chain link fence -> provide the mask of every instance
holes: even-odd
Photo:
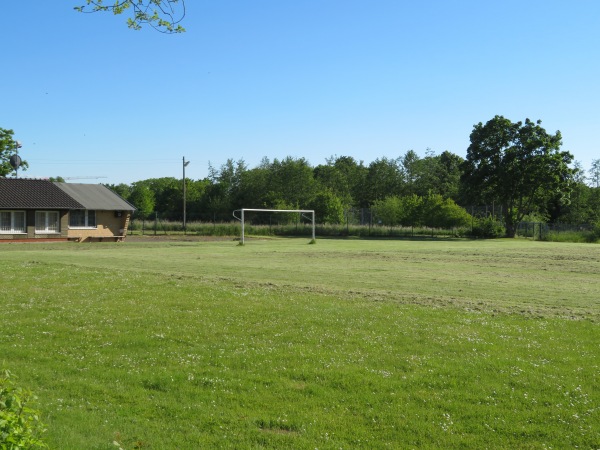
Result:
[[[437,229],[426,227],[394,226],[394,227],[385,226],[371,208],[357,208],[349,209],[344,212],[344,223],[333,225],[317,224],[317,235],[324,236],[393,237],[454,237],[458,236],[471,237],[499,237],[503,235],[503,210],[501,206],[489,205],[475,205],[464,208],[473,218],[471,226],[458,229]],[[222,212],[191,214],[184,229],[182,221],[163,220],[157,212],[148,218],[133,219],[128,230],[132,234],[157,235],[196,234],[202,235],[235,236],[240,234],[241,226],[231,213]],[[524,221],[517,225],[517,236],[537,240],[542,240],[566,238],[568,234],[592,234],[597,231],[593,224],[569,224],[561,223],[549,224],[541,222]],[[267,235],[303,235],[309,232],[301,218],[277,214],[262,214],[248,220],[257,233]],[[492,223],[496,228],[496,234],[489,232],[481,234],[479,228],[486,222]]]

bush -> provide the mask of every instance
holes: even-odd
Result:
[[[600,240],[600,222],[598,222],[594,224],[594,227],[592,231],[592,237],[593,241],[591,242],[599,242]]]
[[[504,228],[501,223],[489,215],[488,217],[474,219],[472,233],[472,237],[491,238],[497,238],[503,236],[505,232]]]
[[[31,392],[19,387],[15,386],[10,378],[11,374],[8,370],[0,371],[0,448],[9,450],[43,448],[47,448],[47,445],[38,437],[45,431],[44,427],[39,418],[39,413],[27,405],[36,399]]]

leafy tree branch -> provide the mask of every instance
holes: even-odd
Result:
[[[180,23],[185,18],[185,0],[117,0],[113,3],[109,4],[103,0],[86,0],[86,4],[81,6],[75,7],[75,10],[84,13],[111,12],[115,15],[120,15],[132,10],[134,16],[127,19],[127,27],[137,30],[141,29],[144,25],[148,25],[160,32],[167,34],[172,34],[186,32]]]

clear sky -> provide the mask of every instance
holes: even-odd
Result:
[[[127,183],[162,176],[182,177],[182,157],[191,161],[185,176],[196,180],[207,176],[209,163],[218,169],[228,158],[245,160],[252,169],[264,158],[306,157],[314,167],[333,155],[350,156],[367,164],[379,157],[397,158],[412,149],[423,157],[428,148],[438,154],[446,150],[465,157],[473,125],[501,114],[513,121],[540,120],[548,132],[562,131],[564,147],[588,170],[593,159],[600,159],[600,0],[514,0],[494,1],[472,0],[252,0],[186,0],[185,34],[164,36],[148,27],[140,31],[128,30],[123,15],[77,13],[72,9],[86,0],[4,0],[1,9],[2,70],[0,77],[0,128],[13,129],[31,168],[23,175],[73,177],[73,182]]]

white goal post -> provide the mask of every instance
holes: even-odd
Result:
[[[315,214],[314,210],[292,210],[270,209],[259,209],[241,208],[243,209],[233,210],[233,217],[240,221],[241,221],[241,239],[240,243],[244,245],[245,237],[245,212],[265,212],[288,213],[311,214],[312,228],[312,241],[314,242],[316,238],[315,231]],[[241,212],[240,217],[236,216],[237,212]],[[307,218],[309,217],[303,216]]]

